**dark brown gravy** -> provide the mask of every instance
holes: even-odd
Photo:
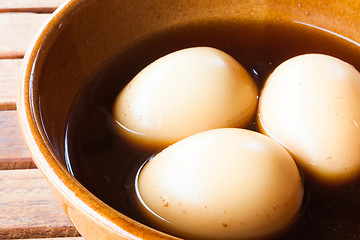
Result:
[[[195,46],[212,46],[224,51],[232,56],[242,64],[255,79],[260,89],[268,75],[282,62],[294,56],[305,53],[323,53],[338,57],[360,69],[360,47],[353,43],[324,31],[296,23],[271,22],[267,23],[214,22],[210,24],[199,23],[180,26],[139,40],[120,52],[89,79],[89,84],[81,91],[69,117],[65,142],[68,167],[82,184],[100,199],[118,211],[138,221],[148,224],[137,211],[134,190],[134,181],[136,172],[142,163],[153,154],[130,146],[112,133],[110,124],[112,104],[119,91],[142,69],[156,59],[166,54],[183,48]],[[349,186],[332,189],[321,187],[305,179],[306,193],[302,215],[295,225],[283,239],[360,239],[360,184],[356,183]],[[256,125],[253,123],[249,128],[256,129]]]

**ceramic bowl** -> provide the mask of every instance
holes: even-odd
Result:
[[[240,21],[296,21],[321,28],[344,36],[360,43],[360,4],[354,0],[333,1],[291,0],[254,0],[242,1],[234,0],[205,0],[199,1],[187,0],[149,1],[127,0],[72,0],[64,3],[52,16],[43,27],[32,43],[25,57],[17,104],[21,127],[28,147],[36,164],[47,180],[68,217],[84,238],[90,240],[109,239],[176,239],[171,236],[141,224],[116,211],[96,197],[77,181],[67,170],[63,151],[67,117],[77,93],[97,68],[131,42],[153,33],[158,32],[175,25],[200,21],[207,21],[229,19],[236,19]]]

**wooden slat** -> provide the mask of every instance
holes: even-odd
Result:
[[[19,169],[32,168],[36,167],[32,160],[29,152],[25,145],[19,125],[16,111],[0,111],[0,170]]]
[[[46,12],[49,13],[53,12],[64,0],[0,0],[0,12],[33,12],[42,13]]]
[[[0,215],[0,239],[48,238],[57,237],[75,237],[80,235],[68,219],[53,195],[48,184],[38,169],[28,169],[26,170],[14,170],[8,171],[6,170],[0,171],[0,204],[1,208]]]
[[[45,21],[51,14],[22,13],[0,13],[0,59],[11,58],[22,58],[31,41],[34,37],[36,33]]]
[[[23,239],[26,240],[84,240],[84,238],[80,237],[71,237],[69,238],[66,237],[62,238],[45,238],[29,239]],[[16,239],[12,239],[10,240],[14,240]]]
[[[17,87],[21,69],[22,59],[0,59],[0,111],[7,110],[16,110],[16,99]]]

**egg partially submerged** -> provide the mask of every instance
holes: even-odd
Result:
[[[159,153],[142,168],[136,180],[137,195],[144,213],[159,228],[181,237],[193,239],[248,239],[269,237],[279,233],[295,220],[300,208],[303,197],[303,185],[296,165],[289,153],[275,141],[261,134],[243,129],[227,128],[211,130],[193,135],[178,142]]]
[[[160,148],[165,147],[183,138],[202,131],[223,127],[245,127],[254,116],[257,105],[257,99],[258,91],[253,79],[239,63],[226,53],[210,47],[197,47],[181,50],[167,55],[152,63],[135,76],[132,80],[119,94],[113,107],[113,117],[116,122],[116,126],[119,134],[134,143],[144,146],[155,146]]]
[[[267,80],[261,93],[258,118],[261,131],[285,146],[301,167],[315,180],[329,185],[349,183],[360,176],[360,74],[352,65],[333,57],[320,54],[306,54],[289,59],[277,67]]]

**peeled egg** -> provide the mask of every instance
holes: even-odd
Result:
[[[303,185],[296,164],[290,155],[281,145],[264,135],[249,130],[232,128],[224,128],[202,132],[186,138],[170,146],[158,154],[144,165],[137,177],[136,191],[143,212],[157,227],[170,233],[188,239],[256,239],[276,235],[294,221],[299,212],[303,197]]]
[[[261,93],[258,114],[258,118],[261,131],[282,144],[287,149],[302,168],[314,179],[322,183],[331,185],[347,183],[357,178],[360,173],[360,74],[352,65],[333,57],[320,54],[306,54],[289,59],[277,67],[267,80]]]
[[[239,63],[226,53],[210,47],[195,47],[174,52],[163,57],[150,64],[137,75],[132,80],[118,95],[113,107],[113,117],[116,122],[118,132],[127,139],[139,145],[165,147],[187,136],[206,130],[223,127],[245,127],[253,117],[256,111],[258,91],[253,79]]]

